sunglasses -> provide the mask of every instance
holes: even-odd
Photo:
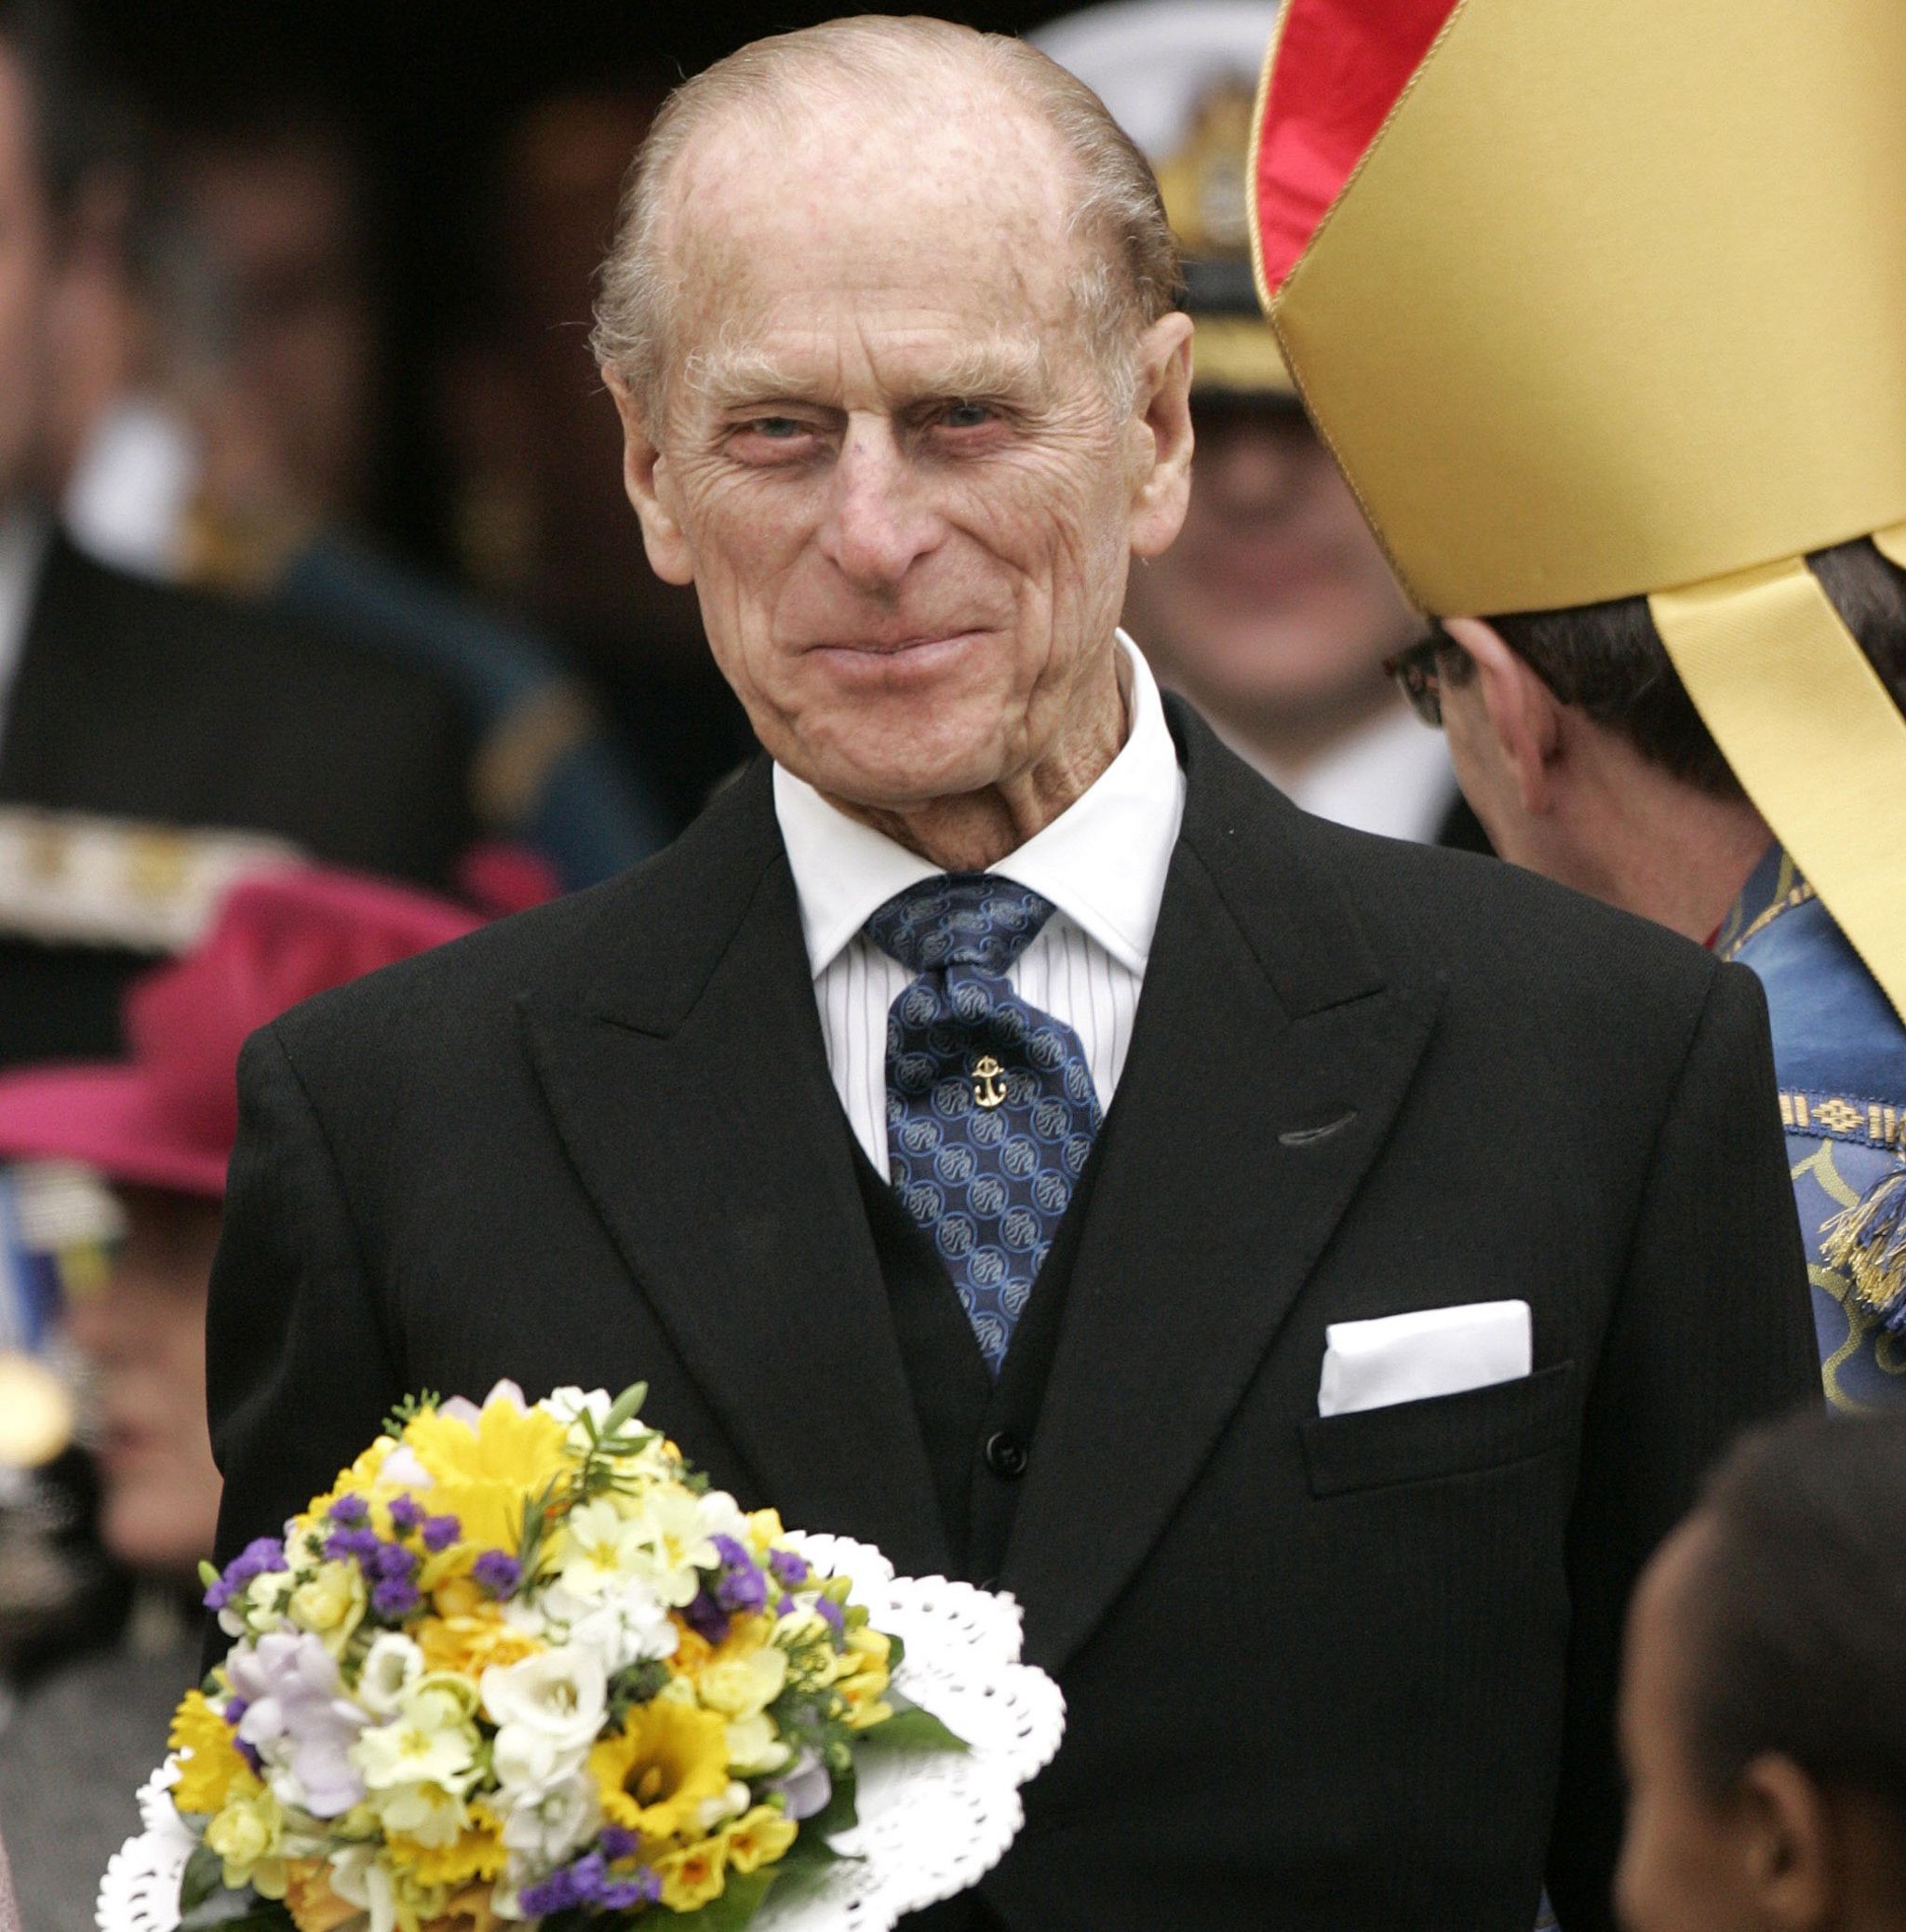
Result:
[[[1439,662],[1441,653],[1447,646],[1448,640],[1439,628],[1416,643],[1383,661],[1384,673],[1393,679],[1418,718],[1431,728],[1441,728],[1443,719]]]

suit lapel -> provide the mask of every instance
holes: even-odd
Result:
[[[904,1570],[942,1573],[949,1564],[946,1540],[852,1161],[849,1131],[828,1075],[796,903],[763,762],[642,875],[640,930],[608,899],[602,937],[559,993],[525,1002],[531,1054],[549,1107],[586,1189],[692,1375],[725,1421],[765,1495],[794,1524],[871,1538]]]
[[[1430,1034],[1441,989],[1388,985],[1337,885],[1305,856],[1309,823],[1243,770],[1188,713],[1173,710],[1188,769],[1187,819],[1170,874],[1128,1061],[1105,1129],[1106,1144],[1001,1580],[1025,1604],[1030,1656],[1051,1670],[1064,1666],[1136,1569],[1209,1456],[1383,1141]]]

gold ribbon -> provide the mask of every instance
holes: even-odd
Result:
[[[1906,720],[1810,569],[1797,557],[1650,597],[1651,613],[1677,671],[1741,785],[1813,886],[1898,1013],[1906,1018],[1906,841],[1899,827],[1906,797]],[[1895,562],[1906,554],[1906,525],[1876,534],[1875,546]]]

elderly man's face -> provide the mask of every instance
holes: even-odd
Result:
[[[665,414],[652,443],[631,408],[629,481],[654,565],[664,577],[695,583],[715,655],[772,755],[832,797],[858,806],[895,810],[1004,785],[1067,761],[1069,745],[1112,692],[1112,641],[1130,556],[1162,549],[1183,516],[1182,452],[1168,461],[1148,416],[1175,380],[1182,416],[1183,318],[1168,317],[1141,344],[1138,409],[1116,414],[1073,295],[1084,254],[1068,237],[1068,168],[1051,136],[1010,105],[952,100],[934,121],[829,131],[825,114],[796,145],[732,118],[702,132],[681,162],[675,186],[674,254],[685,290]]]

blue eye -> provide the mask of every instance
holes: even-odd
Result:
[[[983,426],[993,420],[993,410],[983,403],[959,402],[949,405],[944,411],[941,420],[946,426],[955,429],[975,428]]]
[[[785,439],[802,434],[804,426],[795,419],[780,416],[771,416],[754,420],[746,425],[756,433],[776,439]]]

